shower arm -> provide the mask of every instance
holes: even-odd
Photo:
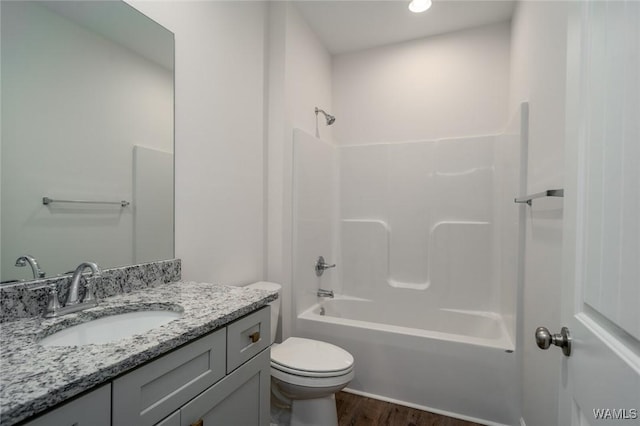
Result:
[[[315,107],[315,113],[317,118],[318,113],[322,113],[325,117],[326,122],[328,126],[331,125],[335,122],[335,116],[329,114],[323,110],[318,108],[319,107]]]

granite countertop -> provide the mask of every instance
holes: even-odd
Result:
[[[143,363],[223,326],[236,319],[258,309],[278,297],[276,292],[204,283],[186,282],[176,282],[102,299],[97,307],[55,319],[31,318],[0,324],[0,424],[9,426],[41,412],[85,391],[107,382],[119,375]],[[115,343],[78,346],[44,347],[36,343],[43,337],[63,328],[103,316],[141,310],[159,310],[183,311],[182,317],[145,333],[121,340]]]

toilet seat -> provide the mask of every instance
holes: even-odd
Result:
[[[287,383],[310,387],[331,387],[347,383],[354,378],[353,366],[354,360],[352,355],[340,347],[324,342],[304,338],[290,337],[280,344],[273,344],[271,352],[271,370],[272,376]]]
[[[353,369],[350,370],[345,374],[337,376],[321,377],[311,377],[294,374],[282,371],[277,368],[272,363],[271,372],[271,377],[288,384],[312,388],[323,388],[325,389],[334,387],[341,388],[343,387],[353,379],[355,375]]]
[[[343,370],[327,372],[315,372],[300,370],[295,369],[286,367],[272,361],[271,364],[272,369],[276,369],[282,372],[299,376],[304,377],[313,377],[317,378],[332,377],[338,377],[347,374],[353,370],[353,366]]]
[[[340,375],[348,373],[349,370],[353,368],[354,358],[350,353],[339,347],[329,343],[310,339],[294,337],[290,337],[282,343],[278,345],[274,344],[271,351],[271,361],[273,365],[282,370],[289,371],[295,374],[308,376],[323,377]]]

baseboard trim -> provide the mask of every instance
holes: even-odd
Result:
[[[498,423],[479,418],[464,415],[430,407],[390,398],[383,396],[348,388],[344,388],[343,391],[348,393],[379,400],[416,409],[463,420],[471,422],[478,423],[489,426],[510,426],[500,423]],[[526,426],[521,418],[520,420],[521,426]]]

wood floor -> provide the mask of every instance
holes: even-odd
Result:
[[[361,396],[339,391],[336,395],[336,401],[339,426],[482,426],[478,424],[436,414]]]

